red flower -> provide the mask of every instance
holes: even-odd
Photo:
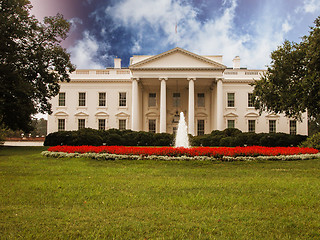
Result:
[[[230,156],[234,157],[239,156],[268,156],[285,155],[308,154],[314,154],[319,152],[318,150],[310,148],[288,147],[263,147],[259,146],[239,147],[218,147],[220,148],[212,147],[176,148],[172,147],[138,147],[116,146],[56,146],[48,148],[48,151],[56,152],[77,153],[85,153],[89,152],[100,153],[106,153],[122,155],[137,155],[148,156],[152,155],[167,156],[171,156],[175,157],[180,156],[187,156],[191,157],[196,156],[206,156],[213,157]]]

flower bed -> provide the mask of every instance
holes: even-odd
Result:
[[[46,156],[57,157],[88,157],[98,159],[103,159],[107,160],[114,159],[148,159],[171,160],[189,160],[193,159],[204,160],[208,159],[213,160],[221,160],[225,161],[240,160],[264,159],[277,160],[295,160],[309,158],[315,158],[320,157],[319,151],[311,148],[285,147],[262,147],[258,146],[240,147],[228,148],[230,147],[221,147],[217,148],[209,147],[184,148],[162,147],[136,147],[114,146],[56,146],[51,148],[41,154]]]

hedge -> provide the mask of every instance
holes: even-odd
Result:
[[[169,146],[173,145],[174,139],[174,135],[166,133],[153,133],[141,131],[137,132],[136,131],[112,129],[106,130],[98,130],[87,128],[75,131],[66,131],[56,132],[48,134],[43,145],[48,146],[64,145],[75,146],[87,145],[98,146],[105,145],[128,146]],[[243,146],[253,146],[255,145],[271,147],[277,147],[297,146],[302,142],[306,140],[307,136],[297,135],[292,135],[281,133],[260,133],[260,134],[244,132],[244,133],[237,129],[226,129],[222,131],[215,130],[208,134],[200,136],[193,136],[189,135],[190,142],[192,146],[224,146],[228,147]]]
[[[253,145],[272,147],[279,147],[298,146],[302,142],[306,140],[307,136],[299,135],[291,135],[283,133],[256,133],[242,132],[238,129],[226,129],[222,131],[213,130],[210,134],[206,134],[201,136],[195,136],[190,138],[192,146],[224,146],[228,147],[243,146],[255,146]]]
[[[46,137],[44,144],[46,146],[67,145],[72,146],[90,145],[95,146],[107,145],[109,146],[113,145],[122,146],[168,146],[172,145],[173,141],[173,135],[165,133],[158,133],[142,132],[144,131],[137,132],[129,130],[120,130],[116,129],[104,130],[97,130],[89,128],[79,130],[75,131],[67,131],[55,132],[48,135]]]

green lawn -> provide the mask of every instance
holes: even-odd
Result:
[[[320,239],[320,160],[284,162],[245,162],[221,163],[186,161],[182,162],[148,161],[97,161],[90,159],[57,159],[41,157],[40,152],[46,148],[32,147],[0,147],[0,239],[213,239]]]

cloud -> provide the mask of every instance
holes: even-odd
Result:
[[[232,59],[238,54],[242,59],[242,66],[247,66],[251,68],[262,68],[270,62],[270,53],[279,45],[281,45],[286,35],[292,28],[289,17],[283,16],[283,14],[275,15],[272,3],[257,15],[255,23],[243,27],[248,31],[241,30],[235,22],[237,16],[238,4],[238,0],[224,0],[222,4],[203,20],[199,17],[201,10],[188,1],[178,0],[174,1],[170,0],[159,0],[155,1],[145,0],[124,0],[106,8],[105,14],[113,19],[114,24],[131,32],[134,36],[129,44],[131,53],[157,54],[176,46],[181,47],[199,54],[208,55],[214,55],[219,54],[224,55],[224,63],[228,66],[232,66]],[[177,23],[177,33],[175,33],[175,27]]]
[[[108,59],[108,55],[101,55],[101,51],[106,52],[107,49],[111,47],[106,44],[107,43],[103,43],[96,40],[95,37],[91,36],[88,31],[83,32],[83,37],[82,39],[77,41],[76,44],[68,49],[71,54],[71,60],[77,67],[78,68],[89,69],[87,68],[97,69],[101,69],[105,67],[100,63],[99,59],[100,60],[104,60]]]
[[[319,12],[320,10],[320,1],[318,0],[304,0],[303,3],[303,5],[301,9],[306,13],[312,13]]]
[[[71,25],[70,32],[71,33],[76,31],[78,27],[78,25],[84,24],[83,23],[83,22],[80,18],[74,17],[75,18],[70,18],[72,19],[68,20]]]

